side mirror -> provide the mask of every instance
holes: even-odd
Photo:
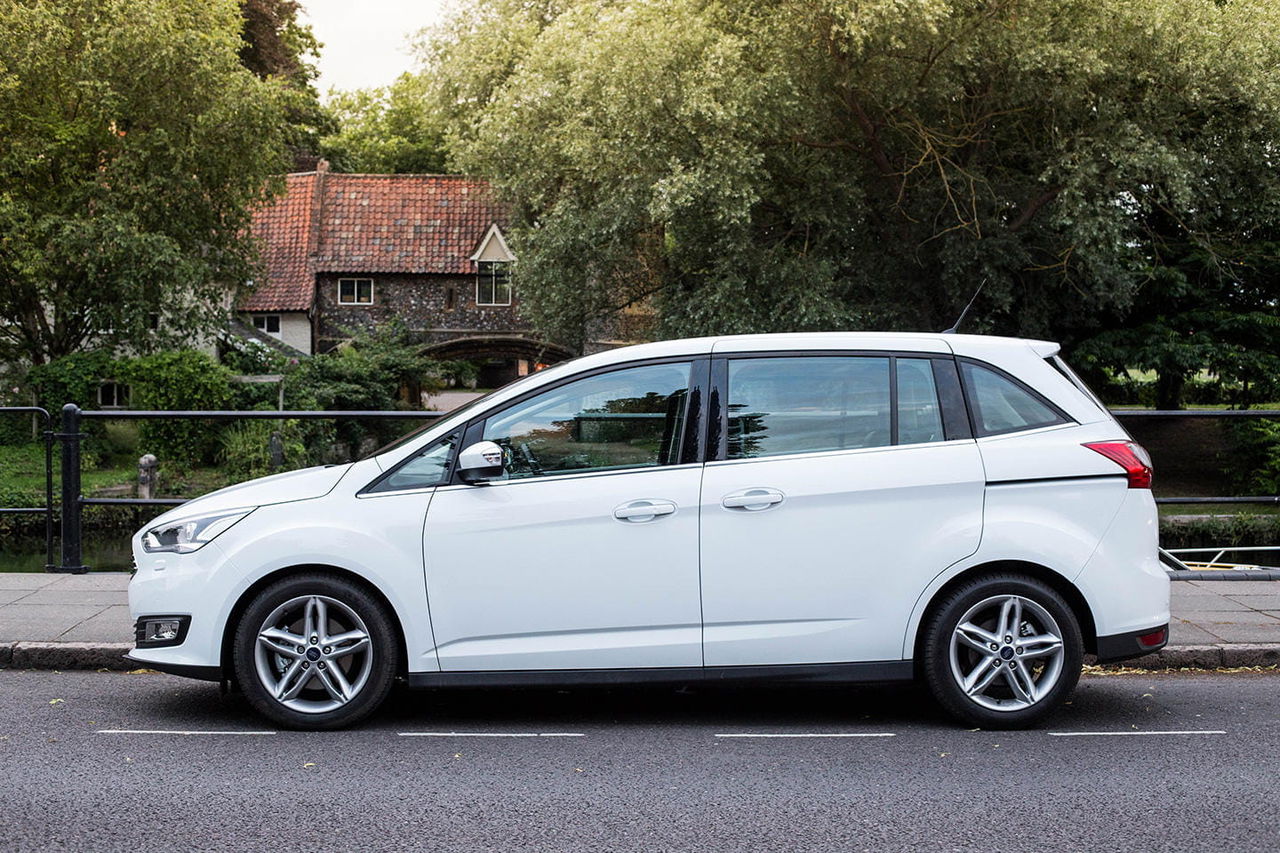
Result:
[[[503,452],[500,446],[491,441],[480,441],[465,448],[460,452],[457,469],[459,478],[465,483],[477,485],[502,476],[504,472],[503,461]]]

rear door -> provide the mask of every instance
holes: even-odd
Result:
[[[719,419],[701,489],[701,576],[706,666],[900,660],[905,625],[921,591],[941,570],[977,550],[981,528],[984,476],[981,459],[964,414],[955,360],[925,353],[866,353],[841,354],[731,355],[713,360],[713,424]]]

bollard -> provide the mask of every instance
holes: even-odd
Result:
[[[155,498],[158,491],[158,460],[153,454],[144,454],[138,461],[138,498],[149,500]]]
[[[85,573],[89,568],[83,565],[82,552],[80,442],[83,436],[80,432],[80,408],[73,404],[67,404],[62,408],[61,432],[55,436],[62,442],[61,453],[61,564],[56,570],[65,573]]]
[[[283,467],[284,461],[284,452],[281,434],[278,430],[271,433],[269,441],[269,459],[270,469],[273,473],[278,471]]]

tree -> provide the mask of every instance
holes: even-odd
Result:
[[[1175,238],[1209,248],[1232,245],[1275,217],[1263,202],[1278,190],[1273,151],[1280,134],[1280,9],[1259,0],[753,0],[729,4],[700,0],[522,2],[518,0],[471,0],[424,42],[428,99],[446,122],[453,165],[489,176],[514,206],[518,286],[537,325],[563,339],[580,338],[593,316],[645,300],[658,308],[660,334],[869,327],[941,329],[951,325],[980,282],[987,281],[968,330],[1081,338],[1129,308],[1161,263],[1160,242]],[[1172,222],[1173,234],[1153,231],[1158,216]]]
[[[424,77],[405,73],[390,86],[335,93],[329,106],[340,130],[322,140],[321,149],[335,171],[375,173],[440,173],[446,169],[443,129],[437,115],[426,107]]]
[[[250,210],[268,196],[284,164],[282,130],[286,97],[279,82],[260,80],[239,64],[240,8],[233,0],[0,0],[0,183],[0,360],[39,363],[80,350],[87,342],[106,349],[121,343],[145,352],[211,333],[224,320],[229,289],[255,275],[256,247],[248,233]]]
[[[321,105],[314,83],[318,73],[312,61],[318,57],[321,46],[310,27],[301,23],[297,17],[302,8],[297,0],[241,0],[243,43],[239,51],[241,63],[262,80],[276,79],[286,83],[288,132],[287,137],[296,169],[308,169],[320,151],[320,137],[336,132],[337,125],[333,114]]]

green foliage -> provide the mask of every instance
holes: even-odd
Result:
[[[340,129],[322,140],[322,150],[335,171],[371,173],[439,173],[445,171],[443,128],[437,116],[425,108],[423,78],[406,74],[387,87],[336,93],[329,104]]]
[[[255,246],[247,228],[252,208],[275,189],[270,177],[284,169],[284,113],[291,96],[285,81],[259,79],[239,63],[241,11],[239,0],[9,0],[0,5],[0,223],[0,361],[41,363],[93,345],[109,350],[122,343],[142,352],[180,345],[222,324],[228,285],[255,277]]]
[[[117,378],[121,364],[109,352],[97,350],[71,354],[31,368],[26,377],[26,382],[36,395],[38,404],[55,415],[66,403],[74,403],[85,409],[98,409],[98,392],[102,381]]]
[[[236,480],[242,480],[264,476],[276,472],[272,465],[271,444],[273,434],[279,433],[282,459],[281,470],[290,470],[302,467],[307,463],[307,452],[304,442],[305,436],[299,421],[291,420],[283,422],[250,420],[234,424],[221,431],[219,459],[224,473]]]
[[[1176,519],[1162,518],[1160,525],[1160,545],[1165,549],[1187,548],[1270,545],[1280,542],[1280,515],[1264,515],[1243,513],[1234,515],[1194,516]],[[1243,554],[1227,554],[1227,559],[1245,562],[1252,558]],[[1210,559],[1213,555],[1199,555],[1204,559]]]
[[[839,328],[941,329],[950,326],[980,281],[988,280],[967,329],[1080,340],[1131,307],[1162,268],[1186,271],[1177,247],[1195,248],[1225,267],[1276,224],[1280,179],[1269,154],[1280,134],[1280,7],[1260,0],[872,0],[746,0],[730,4],[701,0],[467,0],[422,43],[426,101],[444,123],[453,166],[489,176],[516,208],[517,285],[532,319],[546,332],[568,342],[589,337],[593,319],[638,302],[659,309],[659,335]],[[1240,266],[1224,282],[1257,278]],[[1240,341],[1240,350],[1265,351],[1256,340]]]
[[[1242,492],[1254,495],[1280,495],[1280,420],[1256,418],[1234,420],[1228,427],[1228,432],[1234,445],[1232,453],[1228,457],[1230,467],[1228,471]]]
[[[190,350],[179,350],[132,359],[122,365],[121,376],[131,387],[131,406],[146,410],[215,410],[227,408],[232,396],[229,370],[204,353]],[[143,421],[140,430],[139,447],[143,453],[154,453],[168,470],[179,470],[213,461],[219,446],[217,427],[212,422],[196,420],[155,419]]]

